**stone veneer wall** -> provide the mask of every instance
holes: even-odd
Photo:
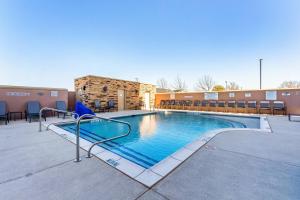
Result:
[[[99,99],[102,105],[106,105],[107,100],[114,100],[116,104],[116,107],[118,107],[118,89],[125,90],[125,109],[140,109],[140,105],[143,104],[144,98],[144,93],[149,91],[150,95],[150,102],[151,106],[154,106],[155,100],[155,94],[156,88],[154,85],[122,80],[103,77],[89,75],[87,76],[75,79],[75,83],[76,99],[79,100],[92,109],[94,106],[94,100]]]

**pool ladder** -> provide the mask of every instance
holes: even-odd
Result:
[[[82,119],[86,118],[95,118],[117,123],[124,124],[128,126],[128,131],[125,133],[121,135],[98,141],[94,142],[90,147],[88,151],[87,158],[91,158],[91,151],[93,147],[97,145],[102,143],[120,138],[125,137],[129,135],[131,131],[131,125],[128,123],[123,121],[107,118],[97,116],[89,114],[85,114],[78,118],[76,125],[76,157],[75,162],[79,162],[80,160],[80,151],[79,153],[80,147],[79,143],[80,133],[80,123]],[[89,119],[91,120],[93,119]]]
[[[89,114],[85,114],[79,117],[77,113],[71,113],[72,116],[77,116],[77,120],[72,121],[70,122],[76,123],[76,157],[74,161],[76,162],[80,162],[81,161],[80,156],[80,122],[84,120],[85,121],[93,120],[95,118],[108,121],[127,125],[128,127],[128,131],[125,133],[121,135],[110,138],[97,141],[92,144],[88,150],[87,158],[91,158],[91,151],[96,145],[113,140],[120,138],[125,137],[129,135],[131,131],[131,125],[128,123],[123,121],[107,118],[101,117],[94,115]],[[42,127],[41,121],[43,111],[48,110],[66,113],[66,114],[71,112],[68,112],[56,109],[50,108],[45,107],[40,110],[39,121],[39,130],[41,133]],[[50,125],[59,124],[61,123],[52,123],[47,126],[47,130]],[[61,122],[64,123],[66,122]]]
[[[44,111],[53,111],[63,113],[67,114],[65,115],[75,116],[75,118],[78,118],[79,116],[78,114],[74,112],[70,112],[62,110],[51,108],[47,107],[43,107],[39,112],[39,132],[43,131],[42,130],[42,115]],[[50,125],[58,124],[60,123],[50,123],[47,127],[47,131]]]

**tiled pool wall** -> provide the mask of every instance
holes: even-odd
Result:
[[[216,118],[224,119],[226,120],[238,122],[243,124],[248,128],[259,129],[260,127],[260,117],[258,116],[249,115],[245,114],[241,115],[233,114],[222,113],[218,113],[212,112],[214,113],[209,112],[191,111],[175,111],[171,110],[165,111],[166,110],[161,110],[157,112],[177,112],[184,113],[192,115],[199,115],[210,116]]]

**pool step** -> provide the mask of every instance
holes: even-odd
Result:
[[[109,141],[98,145],[121,156],[143,167],[148,168],[156,164],[158,161],[147,156],[143,154],[125,146],[114,141]],[[107,138],[105,138],[83,128],[80,128],[80,131],[81,137],[91,142],[94,142],[99,141]],[[71,132],[75,134],[75,128],[69,127],[63,127],[66,129]]]

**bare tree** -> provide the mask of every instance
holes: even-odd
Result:
[[[215,84],[215,83],[211,77],[207,75],[204,76],[198,79],[198,81],[196,83],[195,87],[197,90],[204,91],[211,91],[213,88]]]
[[[229,82],[229,84],[227,86],[226,90],[240,90],[241,88],[237,83],[233,82]]]
[[[160,88],[164,89],[168,89],[168,84],[166,80],[167,79],[161,78],[157,80],[157,86]]]
[[[285,81],[281,83],[279,87],[280,88],[300,88],[300,81]]]
[[[185,81],[184,81],[178,76],[177,76],[174,81],[173,85],[172,86],[174,91],[177,92],[185,91],[187,88]]]

